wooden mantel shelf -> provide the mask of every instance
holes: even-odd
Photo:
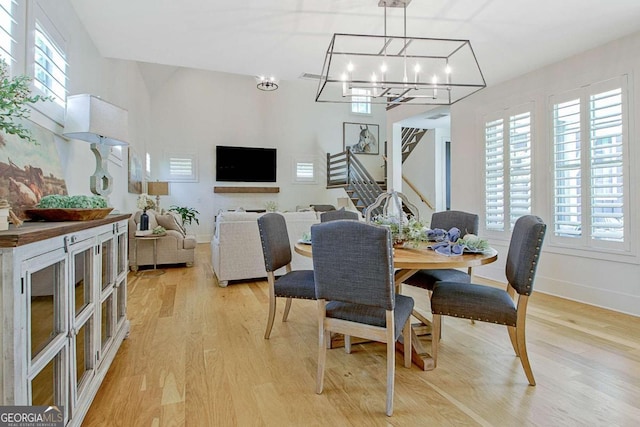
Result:
[[[279,193],[279,187],[240,187],[214,186],[214,193]]]

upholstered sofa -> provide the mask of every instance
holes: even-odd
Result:
[[[220,286],[225,287],[230,280],[241,280],[266,277],[262,248],[256,219],[264,213],[238,212],[220,212],[216,217],[214,234],[211,245],[212,266]],[[295,253],[293,246],[302,236],[304,232],[309,232],[312,225],[320,222],[319,217],[320,213],[312,211],[305,212],[293,212],[281,213],[285,218],[292,250],[292,270],[311,269],[313,264],[311,259]],[[284,269],[276,271],[277,275],[284,274]]]
[[[157,239],[157,265],[180,264],[193,265],[195,257],[196,239],[194,235],[187,234],[179,215],[172,213],[162,215],[152,210],[148,210],[149,220],[149,229],[152,230],[159,225],[166,229],[166,234]],[[129,218],[129,265],[132,271],[137,271],[139,266],[154,265],[154,243],[152,239],[136,238],[136,233],[142,212],[138,211]]]

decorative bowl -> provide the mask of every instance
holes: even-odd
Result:
[[[24,213],[34,220],[40,220],[57,222],[60,221],[80,221],[101,219],[107,216],[114,208],[110,207],[108,208],[39,208],[25,209]]]

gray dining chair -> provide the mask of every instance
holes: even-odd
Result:
[[[456,226],[460,231],[460,238],[467,234],[478,234],[479,223],[479,219],[478,215],[461,211],[454,211],[451,210],[432,213],[430,228],[435,230],[436,228],[448,230]],[[456,269],[424,269],[419,271],[409,278],[403,283],[432,291],[436,282],[441,281],[451,281],[469,283],[471,282],[472,268],[470,267],[466,272]]]
[[[325,222],[344,219],[347,220],[359,220],[359,216],[357,212],[349,211],[345,210],[345,208],[342,208],[338,210],[327,211],[320,214],[320,222]]]
[[[404,348],[404,363],[406,368],[411,366],[411,334],[409,321],[414,305],[413,298],[395,293],[392,244],[389,229],[351,220],[339,220],[312,225],[311,230],[313,245],[313,257],[319,320],[317,385],[316,392],[322,394],[327,346],[331,331],[386,343],[387,349],[387,386],[386,415],[392,416],[395,372],[395,343],[402,332]],[[345,344],[345,350],[350,353],[350,347]]]
[[[274,322],[276,307],[276,297],[286,298],[286,302],[283,317],[283,323],[287,320],[293,298],[315,300],[314,270],[291,270],[292,254],[285,219],[283,215],[276,213],[268,213],[259,217],[257,221],[261,240],[269,291],[269,311],[267,325],[264,338],[269,339]],[[287,268],[286,273],[276,278],[275,271],[283,267]]]
[[[512,347],[519,358],[530,385],[536,385],[528,357],[525,336],[526,314],[528,299],[532,292],[535,275],[547,226],[538,216],[527,215],[519,218],[514,225],[506,262],[506,273],[507,285],[506,290],[478,284],[470,287],[467,283],[451,282],[439,282],[435,284],[431,299],[431,308],[433,317],[432,348],[433,366],[437,365],[438,347],[441,325],[441,316],[451,316],[505,325],[507,326]]]

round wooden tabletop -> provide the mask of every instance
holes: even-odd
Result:
[[[490,249],[489,251],[481,253],[465,253],[461,255],[449,256],[439,254],[432,250],[424,247],[413,248],[409,247],[403,248],[394,248],[394,268],[413,270],[424,269],[436,269],[455,268],[474,267],[491,263],[497,260],[498,254],[495,249]],[[296,253],[308,257],[312,257],[312,245],[300,243],[296,243],[294,248]]]

